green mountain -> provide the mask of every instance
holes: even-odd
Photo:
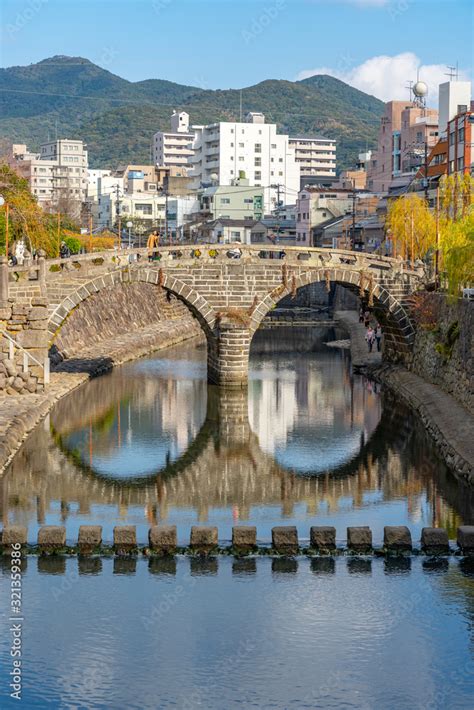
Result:
[[[0,134],[3,147],[11,142],[26,143],[32,149],[37,149],[39,144],[55,136],[83,139],[88,145],[90,166],[114,168],[120,163],[149,161],[151,137],[155,131],[169,128],[169,119],[172,109],[189,111],[192,123],[200,124],[220,120],[239,120],[241,101],[243,111],[263,111],[267,119],[278,124],[279,130],[291,134],[321,134],[338,140],[338,169],[354,166],[359,151],[375,146],[379,121],[383,108],[382,102],[330,76],[317,75],[301,81],[268,80],[241,90],[208,90],[157,79],[130,82],[80,57],[56,56],[31,65],[0,69]]]

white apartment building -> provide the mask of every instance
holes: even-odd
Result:
[[[14,144],[9,161],[12,166],[19,171],[22,176],[28,180],[32,194],[36,197],[40,206],[47,211],[61,211],[76,219],[80,217],[81,205],[87,195],[88,179],[88,158],[84,143],[80,140],[60,139],[40,145],[40,153],[31,153],[24,144]]]
[[[128,217],[138,218],[143,220],[147,223],[146,228],[153,228],[162,229],[165,224],[165,218],[166,200],[165,196],[159,195],[149,195],[145,193],[124,194],[119,192],[119,214],[124,223]],[[99,229],[115,227],[117,220],[117,193],[114,191],[99,194],[97,202],[97,226]],[[125,228],[125,224],[121,225]]]
[[[336,177],[336,141],[320,136],[311,137],[301,136],[289,137],[289,146],[295,151],[295,160],[299,164],[301,177]]]
[[[171,117],[171,132],[160,131],[154,134],[153,138],[152,149],[153,161],[154,165],[179,169],[182,176],[186,176],[188,169],[190,160],[194,154],[193,147],[194,133],[189,133],[189,115],[183,111],[178,113],[174,111]]]
[[[295,160],[294,150],[289,146],[289,139],[287,135],[279,135],[275,124],[266,124],[263,114],[249,113],[245,122],[219,122],[203,126],[193,126],[195,133],[193,145],[194,152],[191,175],[194,179],[192,185],[194,189],[211,185],[231,185],[242,173],[249,181],[249,185],[264,188],[264,208],[267,213],[275,208],[279,196],[282,203],[294,201],[299,189],[300,178],[299,167]]]

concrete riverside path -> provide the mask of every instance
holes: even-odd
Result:
[[[359,322],[358,313],[354,311],[337,311],[334,315],[335,320],[345,327],[350,332],[350,343],[352,365],[356,368],[378,365],[382,362],[382,353],[378,352],[376,343],[374,343],[372,354],[368,352],[368,345],[365,339],[366,330],[364,325]]]
[[[349,331],[351,342],[351,355],[354,367],[363,368],[404,400],[420,417],[433,438],[444,459],[457,476],[474,484],[474,417],[451,395],[438,386],[427,381],[400,365],[382,364],[381,353],[369,353],[365,339],[365,326],[359,323],[357,312],[341,311],[335,314],[335,319]]]

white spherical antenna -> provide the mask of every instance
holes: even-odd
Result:
[[[218,179],[218,174],[214,173],[212,173],[211,176],[210,175],[212,181],[216,182]]]
[[[413,87],[413,92],[416,97],[421,98],[425,97],[428,93],[428,87],[426,83],[422,81],[417,81]]]

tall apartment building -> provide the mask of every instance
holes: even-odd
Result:
[[[181,176],[186,176],[189,165],[189,162],[193,155],[193,147],[194,133],[189,131],[189,115],[183,111],[178,113],[174,111],[171,117],[171,132],[161,131],[154,133],[152,147],[153,161],[155,165],[179,169]]]
[[[259,113],[248,113],[245,122],[219,122],[203,126],[193,126],[195,137],[193,145],[192,169],[193,187],[197,189],[214,183],[220,185],[230,185],[243,171],[251,186],[262,187],[265,195],[264,206],[266,212],[270,212],[279,202],[293,202],[299,190],[300,174],[294,151],[290,146],[288,135],[278,135],[276,124],[265,124],[265,117]]]
[[[331,177],[336,177],[336,141],[320,136],[311,137],[301,136],[289,137],[289,146],[295,150],[295,160],[299,164],[302,183],[304,178]]]
[[[418,105],[414,102],[392,101],[386,103],[379,130],[378,145],[369,162],[367,172],[367,188],[374,192],[388,192],[390,187],[407,185],[424,161],[425,145],[428,152],[438,142],[438,111]]]
[[[88,182],[88,158],[84,143],[80,140],[60,139],[40,145],[40,153],[31,153],[24,144],[13,144],[9,162],[22,176],[28,180],[32,194],[36,197],[40,206],[47,211],[60,211],[75,219],[80,219],[81,205],[86,198]]]

